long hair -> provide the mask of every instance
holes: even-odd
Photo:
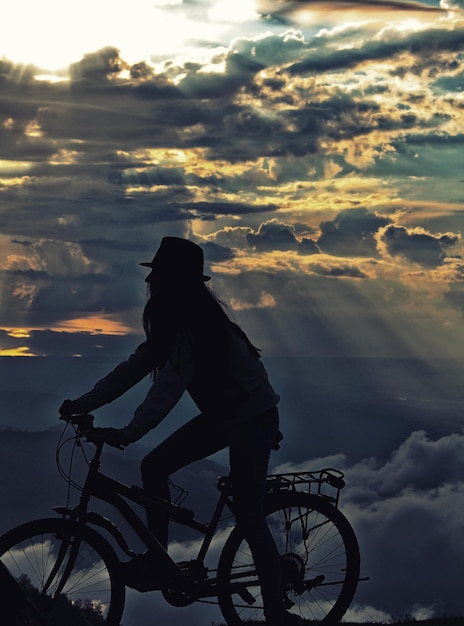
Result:
[[[151,291],[143,313],[143,326],[152,355],[154,372],[164,365],[181,330],[186,330],[191,340],[194,359],[197,363],[210,368],[227,367],[227,349],[231,330],[241,336],[254,354],[259,358],[259,351],[250,341],[244,332],[229,316],[226,305],[218,298],[214,292],[203,283],[195,283],[177,288],[170,283],[156,285]]]

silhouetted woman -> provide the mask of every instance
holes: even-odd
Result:
[[[112,445],[126,445],[139,439],[161,422],[187,390],[201,412],[165,440],[143,459],[141,466],[143,485],[148,494],[170,499],[169,476],[186,465],[228,447],[237,523],[241,526],[252,551],[260,579],[267,623],[282,626],[295,617],[284,611],[279,557],[263,511],[263,502],[270,452],[278,434],[279,419],[277,407],[278,397],[268,380],[258,352],[241,329],[229,319],[222,306],[205,284],[209,277],[203,275],[203,251],[199,246],[185,239],[165,236],[152,262],[140,264],[152,269],[146,279],[151,293],[142,316],[146,340],[131,356],[95,385],[91,391],[73,401],[66,400],[60,409],[61,415],[90,412],[120,396],[150,373],[154,376],[153,384],[128,425],[120,429],[103,429],[106,441]],[[125,565],[127,584],[142,591],[160,588],[164,582],[156,575],[156,565],[148,551]],[[168,541],[168,518],[148,508],[147,515],[149,528],[166,549]]]

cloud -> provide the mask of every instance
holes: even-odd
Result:
[[[352,463],[341,454],[322,457],[307,458],[297,465],[288,460],[272,468],[273,473],[314,470],[323,467],[336,467],[344,471],[347,485],[341,494],[340,507],[356,531],[361,551],[361,575],[370,579],[360,582],[353,604],[345,618],[369,620],[376,615],[396,620],[405,615],[414,615],[417,619],[461,615],[464,608],[460,586],[460,575],[464,562],[464,544],[461,539],[464,528],[461,512],[464,501],[463,465],[464,435],[458,432],[435,438],[428,437],[424,431],[415,431],[403,440],[384,461],[373,457]],[[2,532],[22,521],[45,515],[62,489],[54,465],[54,451],[59,431],[52,430],[31,433],[7,430],[2,431],[2,462],[12,477],[14,489],[3,489],[2,500],[5,504],[5,514],[2,519]],[[205,460],[177,473],[173,480],[192,493],[187,505],[196,511],[198,519],[207,519],[212,513],[211,497],[217,475],[228,471],[215,461]],[[104,460],[106,473],[129,484],[139,483],[139,460],[147,452],[142,445],[128,447],[124,454],[107,451]],[[190,558],[196,546],[194,538],[179,526],[172,530],[171,553],[179,559]],[[129,598],[128,612],[133,612],[133,601]],[[221,546],[215,542],[212,552],[217,553]],[[43,460],[37,472],[36,457]],[[289,445],[284,438],[284,451]]]
[[[72,66],[70,81],[51,81],[39,76],[39,69],[2,60],[2,116],[0,124],[0,228],[4,236],[2,324],[54,328],[62,323],[119,312],[125,324],[144,303],[144,287],[138,264],[143,256],[151,257],[162,235],[191,236],[203,245],[216,282],[250,315],[261,294],[272,294],[277,306],[261,309],[269,312],[281,306],[278,282],[296,273],[303,291],[318,277],[331,282],[322,291],[329,300],[339,281],[356,281],[367,302],[379,301],[392,308],[400,300],[425,308],[425,292],[435,294],[437,311],[446,316],[441,326],[451,328],[459,296],[459,269],[448,260],[459,255],[460,187],[451,183],[459,174],[462,115],[459,90],[460,67],[455,58],[463,36],[455,15],[441,21],[402,24],[397,11],[387,25],[357,20],[312,29],[280,28],[257,33],[249,25],[228,46],[215,44],[199,58],[167,57],[129,64],[116,47],[105,47],[85,55]],[[422,296],[413,290],[411,264],[418,260],[424,273]],[[247,297],[235,291],[243,273],[248,275]],[[300,63],[312,63],[316,71],[294,71]],[[286,293],[290,308],[298,296]],[[450,233],[448,241],[431,232]]]
[[[455,10],[459,11],[463,9],[464,9],[464,4],[463,0],[440,0],[440,7],[447,10]]]
[[[341,261],[324,256],[322,259],[318,257],[311,262],[309,267],[314,272],[322,276],[339,277],[364,278],[368,278],[370,273],[363,269],[362,264],[348,260]]]
[[[445,295],[446,300],[451,303],[451,305],[455,307],[462,312],[464,316],[464,286],[463,282],[456,284],[452,284],[449,286],[449,290]]]
[[[272,294],[264,292],[259,293],[254,296],[253,301],[248,300],[244,301],[237,299],[231,299],[231,305],[234,311],[241,311],[249,309],[262,309],[271,308],[276,306],[276,299]]]
[[[280,222],[275,218],[261,224],[256,233],[248,233],[247,238],[249,245],[259,250],[287,250],[296,248],[297,242],[293,228],[291,225]]]
[[[377,256],[375,235],[381,227],[384,227],[391,222],[391,218],[381,216],[373,214],[365,208],[345,210],[339,213],[334,220],[321,222],[320,227],[321,233],[316,243],[323,252],[337,256],[355,257],[360,256]]]
[[[369,606],[385,613],[394,620],[413,613],[417,618],[462,615],[464,605],[459,588],[460,572],[464,563],[464,543],[459,539],[464,529],[461,511],[464,501],[463,465],[464,435],[458,432],[435,439],[429,438],[425,431],[415,431],[383,463],[372,457],[352,465],[341,456],[312,460],[295,468],[302,472],[305,468],[326,467],[337,467],[345,471],[347,486],[341,495],[341,506],[357,533],[361,551],[361,576],[369,576],[369,582],[360,582],[353,606],[346,619],[353,615],[362,615],[365,621],[369,619]],[[290,464],[275,469],[279,471],[292,471]]]
[[[291,74],[313,73],[352,68],[369,61],[380,61],[393,58],[404,53],[410,53],[414,59],[420,59],[423,54],[427,65],[433,63],[431,55],[449,52],[457,52],[461,46],[461,33],[454,31],[447,31],[440,28],[432,28],[425,31],[420,30],[407,36],[393,30],[389,33],[385,33],[383,38],[363,42],[362,46],[349,50],[343,49],[331,51],[323,50],[318,54],[310,49],[302,60],[289,65],[285,70]],[[413,63],[407,66],[409,71],[414,71]],[[419,72],[423,69],[424,63],[419,63]]]
[[[85,54],[81,60],[70,65],[70,73],[72,81],[86,80],[99,82],[110,78],[120,73],[125,64],[121,60],[118,49],[108,46],[96,52]]]
[[[464,546],[454,540],[462,531],[462,520],[459,513],[464,497],[464,485],[462,481],[462,459],[463,435],[457,433],[432,441],[422,430],[411,435],[392,455],[390,461],[380,467],[370,461],[353,468],[349,483],[359,485],[349,497],[351,513],[356,516],[360,534],[365,547],[368,567],[373,568],[374,592],[378,597],[374,605],[391,613],[410,610],[416,605],[429,608],[436,615],[462,615],[462,600],[457,592],[455,578],[464,558]],[[438,591],[435,584],[438,576],[446,584]],[[414,594],[405,582],[415,579]],[[393,593],[399,602],[395,605],[388,600]],[[430,569],[422,567],[425,559],[434,566]],[[399,565],[403,560],[409,564],[405,569]],[[446,582],[441,578],[446,570]],[[422,532],[415,532],[419,526]]]
[[[320,234],[314,238],[297,236],[295,225],[279,221],[278,217],[261,223],[256,230],[246,229],[220,231],[213,236],[226,239],[230,246],[236,246],[238,251],[244,246],[244,238],[253,251],[251,256],[245,256],[243,251],[229,258],[234,266],[244,269],[253,267],[258,268],[262,263],[272,267],[271,256],[279,251],[288,253],[285,258],[280,254],[281,269],[292,267],[301,271],[307,270],[335,276],[379,277],[384,269],[392,274],[391,257],[402,257],[429,268],[433,268],[452,258],[446,251],[455,250],[461,239],[460,233],[451,232],[434,235],[418,227],[410,228],[392,223],[400,218],[396,216],[389,217],[372,212],[363,207],[340,211],[334,219],[320,222],[318,229]],[[308,263],[292,254],[296,250],[302,257],[317,255]],[[259,260],[259,253],[268,253],[264,260]],[[457,268],[454,276],[459,277],[459,269]],[[234,233],[238,233],[240,237],[234,237]],[[277,256],[275,269],[278,268]],[[400,263],[397,272],[401,272]],[[449,262],[446,268],[451,269]]]
[[[229,260],[233,259],[235,255],[233,251],[229,248],[210,241],[211,242],[205,242],[202,246],[205,256],[205,261],[212,263],[218,263]]]
[[[247,236],[254,231],[250,226],[226,226],[226,227],[213,233],[208,236],[209,239],[214,240],[214,243],[225,247],[241,249],[247,246]]]
[[[335,11],[364,11],[369,13],[391,11],[404,11],[414,13],[440,13],[447,7],[445,2],[442,3],[443,9],[421,2],[417,2],[404,0],[377,0],[374,2],[371,0],[332,0],[328,2],[321,3],[316,0],[289,0],[283,2],[268,0],[261,0],[258,5],[263,16],[268,17],[285,17],[294,19],[297,23],[303,12],[327,11],[328,8]]]
[[[321,251],[319,247],[316,242],[312,239],[307,237],[303,237],[298,245],[298,252],[303,255],[319,254]]]
[[[405,257],[414,263],[418,263],[427,267],[433,267],[441,264],[446,257],[446,249],[456,244],[459,240],[459,236],[453,233],[437,235],[433,235],[420,228],[410,229],[393,225],[389,225],[383,229],[379,235],[379,242],[384,248],[387,253],[393,256],[401,256]]]

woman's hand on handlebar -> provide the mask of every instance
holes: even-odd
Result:
[[[139,434],[133,432],[133,428],[129,426],[120,429],[112,428],[93,427],[93,416],[83,411],[79,401],[65,400],[59,409],[60,419],[77,425],[80,433],[86,437],[88,441],[95,443],[99,443],[103,442],[111,446],[121,449],[140,438]]]
[[[84,414],[88,412],[84,409],[79,401],[66,399],[62,404],[59,409],[60,419],[65,420],[69,419],[72,415]]]
[[[124,429],[106,428],[97,427],[92,429],[91,432],[87,433],[86,434],[88,440],[97,443],[103,441],[107,444],[122,450],[131,443]]]

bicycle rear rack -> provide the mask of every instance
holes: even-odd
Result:
[[[266,482],[266,489],[268,493],[272,493],[286,491],[301,491],[319,496],[325,498],[337,506],[339,498],[340,490],[344,488],[345,484],[343,472],[332,468],[323,468],[325,469],[314,471],[289,473],[269,475]]]
[[[316,471],[298,472],[268,475],[266,481],[266,493],[275,493],[291,491],[300,491],[319,496],[326,499],[331,503],[338,507],[339,496],[341,489],[345,487],[344,475],[341,471],[331,468],[326,468]],[[220,476],[217,481],[217,488],[221,491],[230,494],[232,493],[232,487],[230,477],[224,476]]]

